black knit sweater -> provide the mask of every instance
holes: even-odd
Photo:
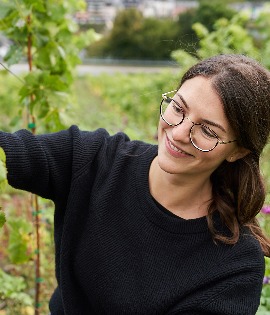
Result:
[[[121,133],[111,136],[103,129],[92,132],[83,132],[72,126],[69,130],[53,134],[34,136],[26,130],[13,134],[1,133],[0,144],[7,154],[8,180],[12,186],[35,193],[45,198],[53,200],[55,204],[56,273],[58,286],[49,304],[52,315],[109,314],[121,315],[181,314],[185,315],[198,314],[254,315],[258,308],[264,272],[264,261],[263,254],[258,243],[247,230],[243,230],[239,242],[233,246],[213,242],[207,226],[206,218],[187,220],[172,216],[161,210],[151,197],[148,182],[149,169],[151,162],[157,153],[157,147],[137,141],[130,141],[127,136]],[[216,229],[227,232],[216,214],[215,219]]]

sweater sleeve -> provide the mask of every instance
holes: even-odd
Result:
[[[227,279],[223,282],[220,282],[216,287],[215,293],[213,290],[211,296],[209,296],[209,300],[202,303],[201,308],[204,310],[205,314],[228,315],[235,315],[239,314],[244,315],[255,315],[260,303],[260,297],[262,286],[262,279],[255,274],[251,272],[244,272],[233,275],[231,279]]]
[[[226,278],[222,282],[221,280],[213,286],[211,288],[207,287],[196,297],[195,296],[190,305],[186,305],[183,310],[182,305],[169,312],[168,315],[179,315],[177,314],[186,315],[255,315],[260,303],[260,295],[262,287],[262,282],[260,277],[250,274],[240,274],[233,275],[231,279]],[[181,311],[178,311],[180,307]],[[203,296],[203,299],[200,297]]]
[[[192,297],[187,298],[186,302],[183,301],[169,312],[170,315],[174,315],[179,314],[179,310],[181,310],[180,314],[185,315],[255,315],[260,304],[260,298],[262,289],[265,266],[263,253],[257,241],[253,236],[245,234],[240,241],[231,248],[231,254],[228,253],[220,263],[216,265],[216,269],[209,280],[205,283],[201,282],[201,289],[192,293]]]
[[[28,130],[21,130],[14,133],[15,134],[0,132],[0,145],[4,150],[6,154],[6,160],[9,184],[15,188],[28,191],[36,194],[45,198],[53,200],[58,197],[62,198],[68,194],[71,180],[82,167],[88,162],[98,149],[98,147],[101,142],[101,135],[104,139],[104,131],[88,132],[82,132],[75,125],[68,129],[55,133],[34,136]]]

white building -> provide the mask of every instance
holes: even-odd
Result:
[[[140,11],[141,10],[145,17],[155,17],[159,18],[166,17],[170,17],[174,18],[176,17],[181,13],[191,8],[197,7],[198,5],[198,1],[183,1],[169,0],[165,1],[157,0],[149,0],[147,1],[142,1],[139,7]]]
[[[87,4],[87,12],[80,13],[82,12],[77,13],[75,17],[79,23],[83,24],[87,23],[92,24],[105,24],[109,29],[112,25],[115,17],[118,11],[126,8],[135,7],[142,12],[145,17],[158,17],[156,18],[170,17],[174,18],[174,17],[190,8],[198,6],[198,1],[165,0],[98,0],[86,0]]]

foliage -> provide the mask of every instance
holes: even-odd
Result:
[[[30,243],[33,243],[33,239],[30,234],[33,234],[33,227],[31,223],[22,218],[10,218],[8,221],[9,235],[8,254],[11,262],[16,264],[28,262],[31,257],[32,253],[33,244]]]
[[[257,315],[268,315],[270,311],[270,285],[265,285],[262,290],[261,299],[260,307],[259,308],[256,314]]]
[[[14,131],[26,125],[19,116],[18,118],[18,112],[21,107],[19,104],[19,97],[18,92],[22,85],[20,81],[9,73],[5,71],[0,71],[0,100],[1,106],[0,125],[2,131]]]
[[[268,315],[270,311],[270,258],[267,258],[266,256],[265,261],[266,269],[265,274],[264,283],[262,291],[261,296],[260,306],[256,314],[257,315]],[[269,216],[269,215],[270,214],[266,215]],[[269,219],[268,222],[269,224]]]
[[[198,46],[199,39],[196,33],[191,27],[196,22],[204,24],[207,29],[211,31],[216,20],[222,17],[230,19],[233,15],[234,11],[221,1],[216,0],[214,1],[201,1],[198,8],[191,9],[179,15],[177,20],[167,19],[145,18],[141,12],[134,8],[123,10],[119,12],[115,19],[113,27],[109,34],[91,45],[88,50],[88,55],[98,57],[107,57],[127,59],[146,59],[157,60],[170,59],[170,53],[176,49],[181,48],[189,52],[195,53]]]
[[[127,58],[134,55],[138,49],[138,38],[142,30],[143,24],[143,16],[141,12],[134,8],[129,9],[121,11],[116,17],[114,23],[113,28],[111,32],[107,38],[107,43],[106,47],[107,49],[106,54],[110,56],[116,56],[119,58]]]
[[[36,134],[37,117],[42,124],[41,131],[49,130],[56,131],[65,127],[64,121],[66,108],[71,102],[71,85],[73,81],[75,67],[80,61],[79,55],[83,48],[97,38],[96,33],[92,30],[82,33],[72,18],[72,13],[86,5],[84,1],[68,0],[36,0],[32,1],[26,0],[1,0],[0,21],[0,30],[13,43],[4,59],[6,65],[2,65],[8,73],[12,73],[8,68],[13,64],[25,59],[30,71],[22,78],[16,78],[22,83],[19,92],[18,106],[16,114],[17,118],[12,121],[16,124],[24,118],[29,129]],[[5,217],[1,212],[0,221],[2,226],[7,216],[8,225],[3,231],[7,233],[5,240],[8,244],[5,255],[9,262],[13,264],[31,263],[35,255],[35,272],[31,286],[35,288],[35,315],[40,314],[40,294],[42,265],[40,267],[40,243],[41,234],[40,229],[41,223],[37,198],[33,198],[36,210],[33,210],[35,222],[35,234],[33,238],[33,226],[23,218],[10,218],[5,210]],[[0,162],[0,187],[6,179],[5,167]],[[13,301],[14,305],[18,304],[14,295],[8,296],[4,297]],[[30,246],[34,237],[37,248]],[[14,290],[14,294],[20,294],[20,288]],[[11,309],[14,313],[16,307],[15,306]],[[2,84],[6,89],[6,83]]]
[[[139,10],[132,8],[120,11],[116,17],[111,31],[99,41],[92,44],[88,50],[88,55],[98,57],[107,57],[127,59],[139,59],[166,60],[170,59],[170,53],[174,50],[181,48],[189,52],[195,53],[198,46],[199,39],[196,33],[192,28],[192,25],[197,22],[203,24],[211,31],[216,20],[222,17],[230,19],[235,12],[222,2],[216,0],[214,1],[201,1],[198,8],[191,9],[179,15],[178,20],[168,19],[145,18]]]
[[[228,6],[228,2],[218,0],[210,1],[205,0],[201,0],[198,7],[190,9],[185,12],[181,13],[178,17],[178,23],[177,21],[178,29],[179,47],[187,52],[196,54],[196,50],[198,47],[200,38],[199,37],[195,30],[194,32],[193,26],[195,23],[199,23],[203,25],[207,29],[211,32],[214,28],[214,25],[217,20],[221,18],[230,19],[234,16],[236,12]]]
[[[177,33],[176,32],[175,22],[170,19],[166,19],[144,18],[141,12],[133,7],[119,12],[115,19],[113,27],[109,34],[99,41],[92,44],[89,48],[89,56],[97,56],[110,57],[124,59],[149,59],[156,60],[169,59],[171,50],[175,49],[176,41],[175,41]]]
[[[41,0],[30,1],[26,0],[19,1],[13,0],[9,1],[5,0],[1,0],[2,7],[0,25],[0,29],[13,43],[4,59],[8,66],[18,62],[23,58],[26,58],[28,63],[30,72],[22,79],[23,85],[20,90],[20,102],[21,106],[19,114],[20,116],[24,105],[26,105],[31,114],[35,115],[46,122],[46,126],[55,130],[63,128],[64,124],[63,118],[65,110],[64,104],[68,105],[71,101],[69,92],[73,79],[73,75],[74,67],[80,62],[79,55],[83,47],[91,43],[97,37],[94,31],[90,30],[84,33],[78,33],[78,27],[73,21],[70,14],[84,5],[84,1],[66,0],[60,0],[56,1],[52,0],[45,1]]]
[[[89,56],[102,57],[108,57],[128,59],[170,59],[170,51],[177,49],[182,49],[188,52],[196,55],[196,51],[199,46],[200,39],[197,33],[192,26],[197,23],[202,24],[210,33],[216,29],[215,24],[217,20],[222,19],[230,21],[237,13],[230,4],[242,2],[233,0],[229,1],[215,0],[211,1],[205,0],[200,0],[198,7],[190,9],[184,12],[179,14],[177,20],[169,19],[155,19],[144,18],[141,12],[134,8],[121,11],[116,17],[112,30],[108,34],[99,41],[94,43],[89,47],[88,52]],[[263,29],[267,32],[270,28],[266,25]]]
[[[0,291],[0,303],[4,305],[7,308],[8,312],[7,314],[14,314],[21,309],[21,306],[28,306],[32,305],[33,301],[29,294],[24,292],[27,286],[24,277],[12,276],[0,269],[0,284],[1,282]]]
[[[174,26],[175,22],[170,19],[162,19],[160,20],[152,18],[145,18],[143,24],[142,31],[139,33],[138,44],[136,48],[137,55],[134,56],[134,58],[143,59],[161,60],[170,58],[170,52],[177,47],[176,37],[177,35],[176,29]]]
[[[203,25],[199,23],[194,24],[193,27],[197,35],[200,39],[200,42],[196,57],[190,54],[185,53],[183,50],[176,51],[172,53],[172,57],[181,65],[183,65],[182,59],[183,53],[189,60],[189,64],[195,63],[199,59],[210,57],[210,56],[225,53],[235,53],[246,54],[258,60],[261,52],[256,47],[253,37],[246,28],[247,25],[250,20],[250,14],[247,12],[241,12],[237,14],[230,20],[224,18],[218,19],[214,25],[214,30],[211,32]]]
[[[6,221],[5,213],[2,211],[0,211],[0,228],[2,228]]]
[[[2,192],[5,190],[7,183],[7,176],[6,161],[6,157],[4,152],[2,148],[0,148],[0,192]],[[6,220],[5,213],[0,209],[0,229],[5,224]]]
[[[268,143],[264,149],[261,160],[261,166],[263,178],[265,179],[266,189],[267,192],[265,204],[268,205],[270,205],[270,170],[269,163],[270,147],[270,143]],[[267,219],[265,222],[264,228],[267,229],[267,233],[270,237],[270,214],[268,217],[267,215]]]
[[[119,131],[124,131],[133,139],[147,140],[153,142],[155,140],[157,125],[159,118],[159,106],[161,99],[161,94],[165,92],[176,88],[179,84],[180,72],[173,74],[165,71],[159,75],[152,75],[141,73],[136,75],[132,74],[127,75],[119,74],[113,77],[105,74],[101,76],[90,76],[87,78],[88,86],[91,86],[91,92],[100,100],[103,106],[99,104],[94,116],[90,114],[94,106],[89,107],[88,112],[92,122],[88,122],[87,128],[95,127],[92,124],[96,126],[104,125],[110,130],[114,132]],[[101,112],[99,113],[100,108]]]
[[[257,18],[253,21],[253,25],[251,27],[251,32],[254,38],[255,42],[258,47],[260,51],[260,61],[266,66],[270,69],[270,5],[267,4],[264,6],[264,10],[261,11]]]
[[[211,31],[216,20],[222,17],[231,18],[235,12],[222,2],[216,0],[210,3],[207,1],[200,1],[199,8],[191,9],[179,15],[178,20],[166,19],[144,18],[141,12],[134,8],[123,10],[119,12],[115,19],[113,27],[107,36],[103,37],[100,41],[94,43],[89,47],[88,52],[89,56],[102,57],[109,57],[127,59],[148,59],[157,60],[170,59],[170,53],[177,48],[182,48],[187,51],[195,53],[198,46],[199,39],[196,33],[191,26],[196,22],[205,24],[207,28]]]
[[[196,52],[196,57],[192,54],[184,54],[183,50],[180,50],[172,52],[172,58],[176,60],[181,65],[183,64],[182,60],[186,61],[186,58],[189,58],[189,64],[196,62],[197,58],[202,59],[214,55],[222,53],[236,53],[245,54],[258,60],[270,70],[270,29],[269,25],[270,17],[270,5],[266,4],[261,12],[255,18],[251,16],[252,12],[244,11],[237,13],[230,19],[221,18],[215,22],[213,31],[209,31],[202,23],[194,23],[193,28],[200,40],[198,49]]]
[[[219,20],[215,23],[215,30],[212,32],[210,32],[200,24],[196,24],[193,26],[195,30],[200,38],[200,48],[198,51],[198,55],[202,58],[208,57],[210,52],[212,56],[213,55],[224,53],[239,53],[246,54],[254,58],[258,57],[259,53],[257,49],[254,44],[253,39],[246,29],[245,27],[250,18],[249,15],[244,12],[241,12],[229,20],[223,18]]]
[[[12,315],[33,314],[33,289],[37,280],[35,277],[33,256],[35,251],[34,236],[34,231],[32,223],[33,220],[31,212],[29,214],[27,194],[16,191],[9,188],[9,195],[2,195],[1,202],[4,206],[7,218],[7,223],[1,231],[0,236],[2,246],[0,250],[1,261],[0,268],[0,273],[6,274],[4,280],[10,291],[1,292],[2,284],[2,280],[0,275],[0,309],[4,309],[7,313],[3,314]],[[40,295],[40,308],[41,314],[48,314],[48,301],[56,284],[55,283],[53,232],[53,205],[51,202],[41,199],[42,213],[42,218],[40,226],[42,238],[41,257],[41,270],[42,278],[38,279],[41,283],[42,289]],[[22,301],[16,298],[18,293],[21,297],[21,292],[25,294],[26,298]],[[23,284],[17,286],[17,282]]]
[[[2,148],[0,148],[0,191],[2,191],[3,192],[6,187],[7,183],[7,176],[6,161],[6,157],[4,152]]]
[[[196,49],[198,48],[199,40],[196,33],[193,29],[192,26],[194,23],[198,9],[192,8],[184,12],[180,14],[179,14],[177,22],[177,30],[178,28],[177,40],[179,49],[182,49],[189,52],[190,53],[196,53]]]
[[[200,23],[204,25],[210,32],[214,30],[214,26],[216,21],[221,18],[230,19],[234,16],[236,12],[231,8],[228,6],[228,2],[221,1],[217,0],[212,0],[211,2],[207,0],[201,0],[199,6],[193,19],[192,24],[196,23]]]

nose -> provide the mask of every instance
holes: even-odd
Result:
[[[181,141],[186,143],[190,142],[190,132],[191,128],[194,124],[189,117],[185,117],[182,123],[181,124],[174,127],[173,126],[172,132],[172,136],[173,140],[177,141]]]

